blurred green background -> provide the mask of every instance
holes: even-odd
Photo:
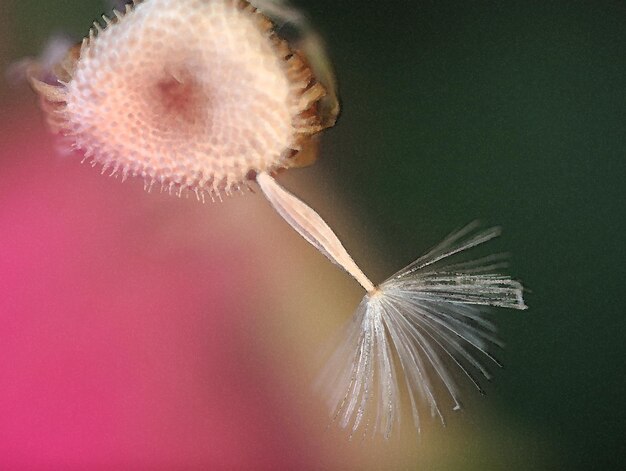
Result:
[[[537,469],[622,469],[626,462],[625,363],[626,314],[622,297],[624,278],[626,107],[626,1],[453,1],[369,2],[316,0],[295,2],[306,10],[326,40],[338,76],[343,109],[339,124],[324,137],[322,156],[314,168],[298,170],[295,177],[304,180],[317,173],[318,190],[299,194],[314,207],[331,203],[338,196],[358,213],[359,227],[331,220],[341,236],[365,239],[373,251],[353,254],[377,282],[413,259],[448,232],[476,218],[505,229],[499,248],[513,253],[511,271],[527,284],[529,312],[498,312],[498,324],[507,349],[499,355],[507,368],[497,373],[486,400],[479,403],[497,417],[503,429],[523,429],[524,441],[508,440],[494,430],[491,443],[473,463],[458,463],[454,469],[524,469],[522,463],[537,463]],[[108,10],[101,1],[92,0],[2,1],[2,66],[20,57],[37,54],[51,33],[62,30],[81,38],[97,15]],[[4,106],[28,96],[2,87],[0,99]]]

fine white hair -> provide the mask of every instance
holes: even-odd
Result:
[[[478,232],[474,223],[448,237],[426,254],[382,283],[375,292],[366,294],[347,328],[345,339],[334,354],[320,378],[319,385],[327,393],[334,420],[353,434],[359,429],[389,437],[395,424],[400,421],[401,390],[406,389],[415,426],[419,431],[423,409],[444,421],[438,396],[440,385],[450,397],[455,410],[461,408],[460,393],[454,377],[454,368],[460,371],[481,391],[475,372],[489,379],[490,374],[483,364],[484,357],[498,364],[488,351],[491,345],[501,345],[495,335],[495,328],[484,316],[485,306],[527,309],[522,297],[522,284],[510,278],[496,273],[503,265],[501,256],[491,256],[453,264],[443,264],[449,257],[486,242],[499,235],[498,227]]]

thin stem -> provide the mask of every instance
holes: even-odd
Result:
[[[280,186],[269,174],[263,172],[258,174],[256,180],[264,194],[274,208],[300,235],[334,263],[346,270],[368,293],[372,294],[376,292],[376,288],[356,264],[332,230],[320,216],[311,208],[295,196]]]

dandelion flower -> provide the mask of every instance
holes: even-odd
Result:
[[[322,217],[275,181],[276,175],[284,169],[306,165],[315,159],[318,133],[334,125],[339,112],[334,77],[319,40],[296,9],[268,0],[257,0],[253,5],[243,0],[137,0],[101,23],[95,23],[88,36],[52,69],[32,62],[28,72],[33,89],[39,94],[51,128],[63,136],[95,166],[112,175],[143,177],[147,190],[156,185],[179,196],[192,191],[200,199],[219,199],[257,184],[272,206],[300,235],[359,282],[366,292],[344,342],[333,358],[321,381],[330,398],[334,417],[343,426],[355,431],[368,424],[388,436],[399,419],[401,382],[407,390],[416,426],[420,427],[420,411],[425,404],[433,414],[442,417],[433,382],[441,382],[457,408],[460,404],[458,389],[448,368],[451,362],[477,384],[471,370],[489,376],[477,355],[488,355],[488,345],[498,343],[480,309],[485,306],[525,309],[521,284],[494,271],[502,267],[491,258],[446,265],[448,258],[496,237],[497,230],[475,233],[473,225],[447,238],[433,250],[378,286],[368,280]],[[275,33],[275,22],[291,22],[303,33],[295,46]]]

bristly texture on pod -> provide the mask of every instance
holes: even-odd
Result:
[[[200,196],[220,197],[246,186],[256,174],[299,165],[296,154],[308,145],[316,133],[334,124],[338,110],[332,116],[319,114],[317,105],[326,93],[325,87],[314,78],[305,58],[274,33],[272,23],[245,0],[146,0],[127,5],[124,13],[115,12],[112,20],[104,17],[105,25],[95,23],[88,36],[57,66],[55,81],[33,69],[30,79],[34,89],[40,94],[52,128],[70,139],[70,143],[106,173],[143,176],[149,188],[154,183],[179,192],[189,188]]]
[[[522,284],[495,271],[503,267],[502,257],[492,256],[455,264],[443,264],[449,257],[491,240],[499,234],[498,228],[477,232],[474,223],[447,238],[425,255],[381,284],[375,292],[366,294],[351,321],[341,347],[336,351],[319,381],[319,386],[327,392],[335,420],[352,431],[379,432],[388,437],[400,418],[401,391],[406,390],[416,428],[420,430],[421,410],[444,421],[438,396],[438,389],[446,390],[455,410],[461,408],[460,393],[451,370],[458,369],[482,392],[474,373],[490,378],[481,356],[498,364],[488,351],[491,345],[501,345],[495,336],[495,327],[483,317],[486,305],[525,310]]]

